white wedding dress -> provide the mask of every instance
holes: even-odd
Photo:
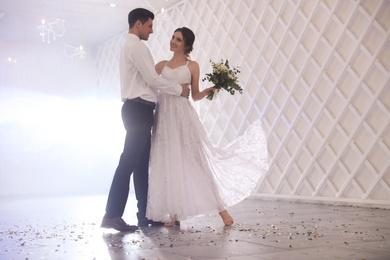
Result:
[[[195,110],[188,99],[178,96],[168,95],[160,92],[155,117],[155,124],[153,129],[151,153],[147,213],[147,218],[155,221],[170,222],[175,220],[182,221],[197,215],[219,212],[230,206],[236,204],[249,196],[255,188],[261,176],[265,174],[268,169],[268,155],[266,137],[262,129],[260,119],[252,124],[243,135],[230,144],[224,149],[220,149],[214,146],[208,138]],[[191,75],[187,64],[174,69],[164,66],[161,76],[167,80],[181,84],[191,82]]]

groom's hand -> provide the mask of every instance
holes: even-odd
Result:
[[[188,86],[190,85],[187,83],[185,84],[181,84],[182,88],[182,91],[181,96],[184,97],[188,99],[189,97],[190,92],[190,88]]]

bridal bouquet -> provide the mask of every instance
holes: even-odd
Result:
[[[201,80],[203,81],[207,80],[213,83],[217,91],[223,89],[227,91],[233,96],[237,90],[242,95],[242,88],[238,83],[238,79],[237,75],[241,72],[236,68],[230,69],[228,60],[225,61],[221,60],[221,62],[216,63],[211,60],[213,71],[214,72],[206,74],[206,77]],[[213,92],[207,96],[207,99],[212,100],[215,92]]]

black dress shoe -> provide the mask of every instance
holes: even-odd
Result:
[[[115,217],[117,218],[103,218],[103,220],[101,226],[103,228],[112,228],[118,231],[125,232],[135,232],[138,228],[137,226],[129,225],[120,217]]]
[[[164,224],[163,222],[151,221],[153,220],[145,219],[138,219],[138,227],[142,227],[155,226],[163,226]]]

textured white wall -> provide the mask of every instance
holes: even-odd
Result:
[[[198,102],[201,119],[212,140],[219,146],[225,145],[242,133],[254,120],[261,118],[268,137],[270,170],[259,183],[255,196],[263,198],[280,198],[348,203],[369,204],[390,206],[390,85],[389,81],[390,69],[390,1],[375,0],[371,1],[344,0],[340,1],[290,0],[280,1],[246,0],[187,0],[181,2],[169,10],[169,20],[160,25],[156,23],[155,33],[148,42],[156,61],[170,58],[169,40],[175,28],[185,26],[190,28],[196,33],[196,43],[192,58],[200,63],[201,77],[210,70],[209,60],[229,59],[233,65],[239,65],[242,71],[240,79],[244,90],[243,95],[232,96],[222,93],[220,103],[213,104],[206,100]],[[110,93],[118,93],[117,55],[125,34],[100,45],[98,62],[100,86]]]

